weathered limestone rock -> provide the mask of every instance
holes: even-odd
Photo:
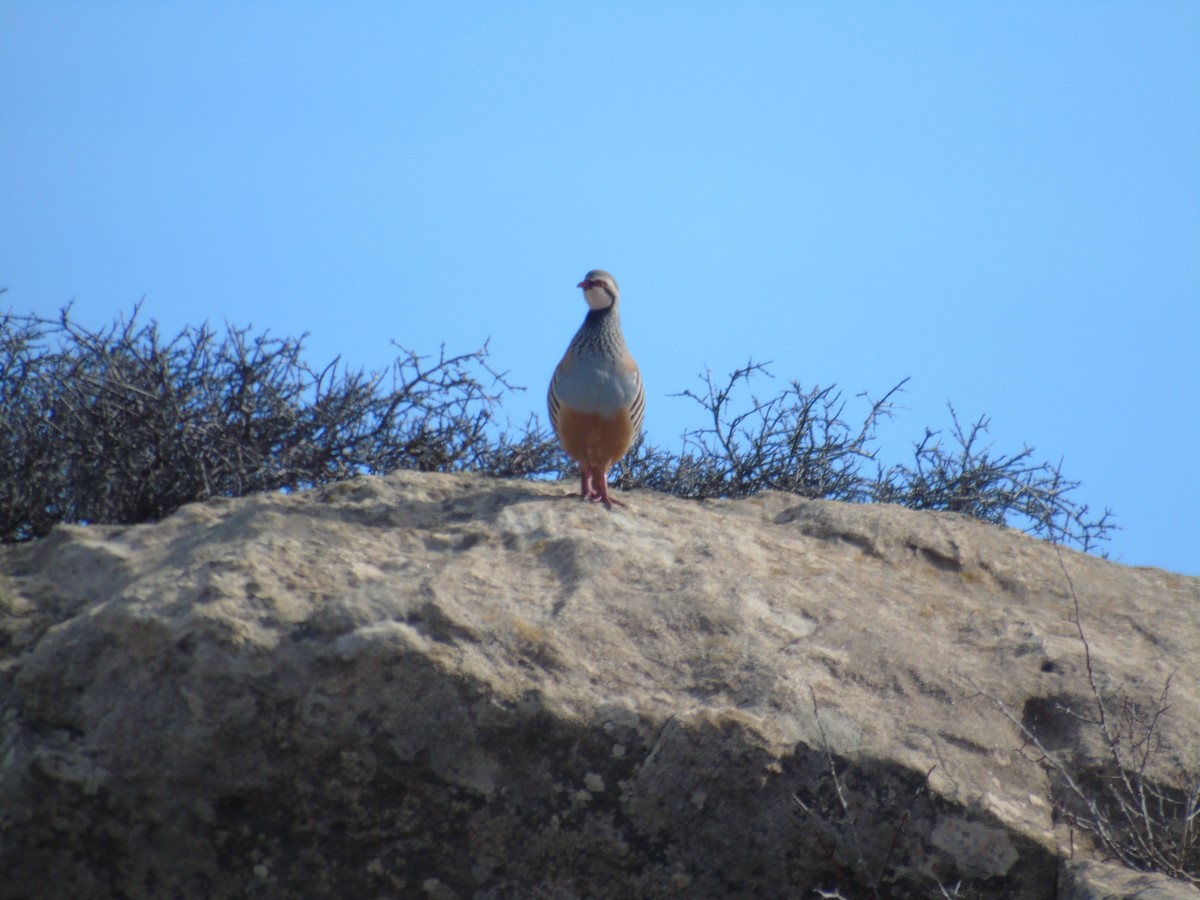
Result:
[[[1197,900],[1200,896],[1200,889],[1179,882],[1161,874],[1135,871],[1117,865],[1093,861],[1063,864],[1058,900],[1124,900],[1129,897],[1138,900]]]
[[[811,501],[780,494],[701,504],[635,491],[617,512],[565,498],[566,486],[399,472],[304,493],[196,504],[156,525],[60,528],[37,544],[0,549],[0,897],[422,897],[813,897],[818,888],[853,897],[928,897],[960,884],[958,896],[1040,898],[1106,896],[1089,881],[1114,877],[1085,842],[1056,821],[1052,779],[1026,752],[1018,729],[978,692],[998,698],[1051,749],[1085,770],[1105,758],[1098,732],[1061,708],[1092,709],[1068,581],[1074,582],[1098,680],[1150,708],[1173,672],[1166,748],[1153,761],[1163,779],[1200,770],[1200,579],[1112,564],[958,516]],[[1160,896],[1200,896],[1192,888],[1159,879]]]

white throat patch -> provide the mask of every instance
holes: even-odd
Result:
[[[584,296],[591,310],[602,310],[612,306],[615,301],[615,297],[606,286],[602,285],[584,290]]]

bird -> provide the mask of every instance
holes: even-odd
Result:
[[[624,504],[608,492],[608,470],[627,453],[641,430],[645,411],[645,394],[641,373],[625,342],[619,316],[619,289],[616,279],[605,270],[590,270],[579,284],[590,309],[553,374],[548,391],[548,407],[552,426],[565,452],[580,465],[582,499],[604,503],[607,508]]]

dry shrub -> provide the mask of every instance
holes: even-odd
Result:
[[[303,338],[280,338],[227,325],[222,333],[203,324],[164,340],[155,322],[141,324],[138,308],[99,331],[73,321],[68,307],[55,319],[8,314],[0,318],[0,541],[18,541],[44,535],[58,522],[130,523],[161,518],[186,503],[211,497],[306,487],[401,468],[429,471],[476,471],[500,477],[567,477],[574,467],[536,415],[516,428],[502,421],[502,400],[514,387],[490,365],[487,346],[468,353],[423,356],[401,346],[395,363],[383,373],[350,368],[339,359],[316,369],[303,359]],[[910,463],[885,468],[877,463],[876,424],[894,412],[893,399],[907,378],[876,400],[858,394],[864,408],[857,417],[837,386],[806,389],[796,381],[763,400],[753,391],[758,379],[771,377],[765,365],[751,361],[721,382],[706,371],[700,389],[679,393],[701,406],[705,425],[684,434],[681,452],[673,453],[642,437],[613,473],[618,487],[655,489],[691,499],[746,496],[765,489],[850,502],[893,502],[920,509],[953,509],[996,524],[1017,524],[1042,537],[1091,549],[1111,531],[1108,511],[1096,518],[1069,496],[1077,487],[1053,464],[1032,462],[1032,447],[1006,456],[980,446],[987,418],[964,430],[956,417],[948,446],[928,428]]]

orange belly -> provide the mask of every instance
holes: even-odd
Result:
[[[606,471],[626,454],[634,439],[633,428],[628,415],[622,412],[608,419],[595,413],[581,413],[564,406],[559,411],[557,422],[557,433],[564,449],[569,456],[586,468],[596,467]]]

